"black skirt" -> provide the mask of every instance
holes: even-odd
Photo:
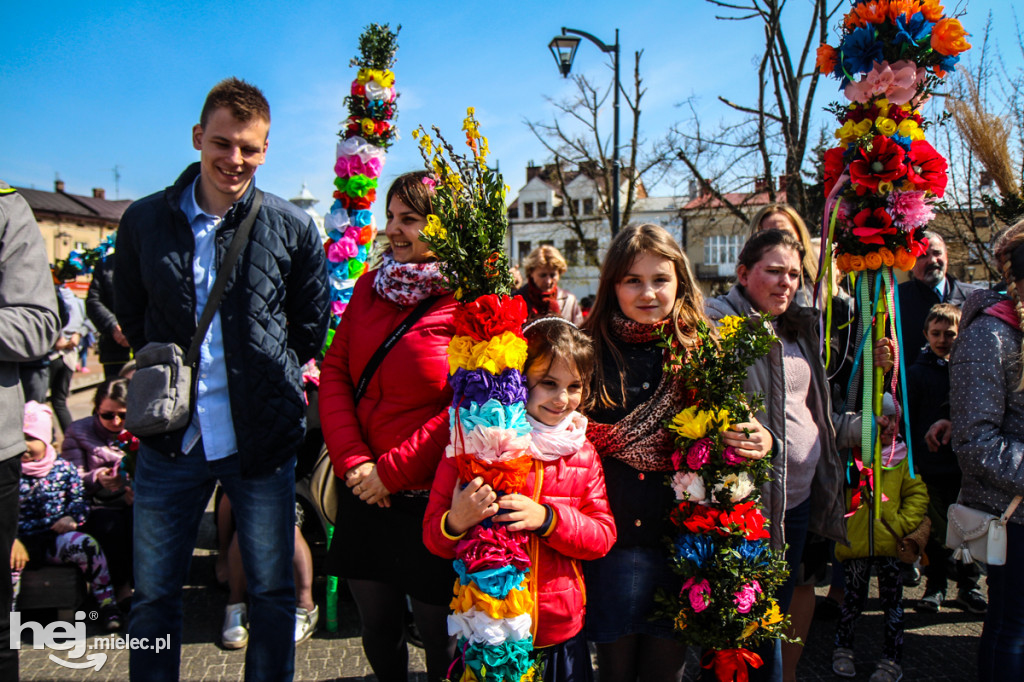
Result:
[[[451,601],[456,577],[451,560],[435,556],[427,550],[422,540],[423,522],[428,500],[427,495],[392,495],[390,508],[367,505],[354,494],[339,480],[338,519],[328,556],[327,570],[329,574],[348,579],[382,582],[399,588],[418,601],[433,605],[446,605]]]

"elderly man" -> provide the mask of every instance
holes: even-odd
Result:
[[[901,338],[905,367],[910,367],[916,360],[924,344],[924,322],[931,307],[941,302],[961,306],[970,292],[979,287],[962,282],[947,273],[947,251],[943,238],[935,232],[929,231],[925,233],[929,241],[928,252],[917,259],[909,281],[899,285],[898,293],[901,322]]]

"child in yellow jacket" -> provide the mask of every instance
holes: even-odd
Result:
[[[837,545],[835,553],[843,567],[846,583],[845,596],[835,638],[833,657],[833,672],[842,677],[856,676],[852,647],[854,622],[865,607],[872,566],[878,577],[879,594],[886,620],[883,656],[869,682],[897,682],[902,679],[901,661],[903,645],[902,564],[897,557],[897,543],[920,525],[927,512],[928,496],[926,486],[920,478],[912,478],[907,458],[907,448],[901,439],[892,446],[883,447],[881,454],[883,468],[881,516],[884,521],[874,520],[867,487],[876,492],[870,468],[862,465],[859,453],[854,456],[859,471],[859,485],[847,491],[847,530],[850,547]],[[898,414],[890,396],[886,395],[883,413],[887,413],[882,434],[882,443],[892,443],[899,433]],[[873,549],[869,540],[869,523],[873,526]]]

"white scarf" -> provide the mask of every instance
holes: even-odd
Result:
[[[586,439],[587,418],[575,411],[553,427],[546,425],[527,414],[526,418],[532,429],[531,455],[535,458],[544,461],[554,461],[562,457],[574,454],[582,448]]]

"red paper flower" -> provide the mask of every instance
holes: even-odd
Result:
[[[857,185],[858,194],[863,194],[866,189],[877,193],[880,182],[888,182],[892,183],[906,175],[907,170],[906,161],[906,152],[899,144],[884,136],[875,136],[872,141],[870,151],[864,148],[858,150],[857,159],[850,164],[850,172],[852,181]]]
[[[871,209],[866,208],[855,215],[853,232],[863,243],[885,245],[884,235],[894,235],[898,233],[898,228],[894,227],[892,218],[884,208]]]
[[[721,535],[718,522],[718,514],[717,510],[711,508],[698,505],[694,505],[695,507],[689,517],[683,522],[683,526],[688,530],[693,533],[705,534],[713,532],[717,532]]]
[[[907,179],[914,184],[916,189],[929,191],[939,198],[943,197],[948,178],[946,173],[948,165],[945,159],[926,140],[916,140],[911,144],[911,148],[907,156]]]
[[[824,155],[824,189],[826,196],[830,195],[835,184],[845,169],[844,154],[844,150],[840,148],[833,148],[826,151]]]
[[[467,572],[475,572],[502,567],[510,564],[524,571],[531,565],[525,544],[528,537],[525,533],[510,534],[504,525],[494,525],[488,528],[478,524],[457,544],[455,550],[456,554],[465,564]]]
[[[480,297],[473,301],[456,307],[453,317],[455,328],[455,335],[468,336],[477,341],[485,341],[498,336],[507,331],[511,331],[522,338],[522,327],[526,320],[527,312],[525,301],[519,296],[513,297],[505,296],[500,298],[494,294],[489,294]]]

